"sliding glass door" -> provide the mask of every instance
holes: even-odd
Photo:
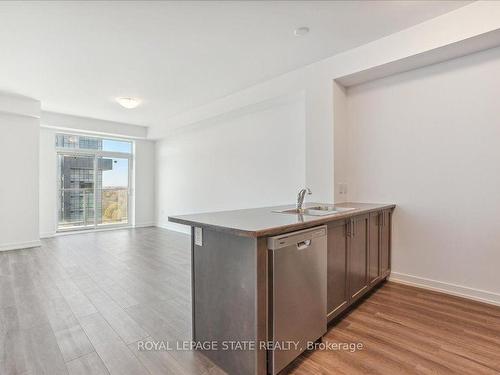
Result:
[[[109,140],[110,144],[114,149],[109,151],[103,150],[102,144],[106,146],[106,140],[97,139],[81,136],[77,142],[81,147],[68,147],[66,142],[65,149],[58,149],[58,231],[86,229],[124,225],[129,224],[130,194],[131,156],[123,152],[124,148],[115,151],[120,141]],[[65,139],[57,138],[56,146],[61,145]],[[88,146],[92,145],[92,149],[80,150]]]
[[[59,215],[58,230],[71,229],[82,229],[95,226],[95,202],[94,198],[95,178],[94,173],[95,157],[91,156],[65,154],[58,154],[58,166],[60,178],[59,195]]]

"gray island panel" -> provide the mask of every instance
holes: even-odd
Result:
[[[233,343],[253,343],[257,349],[259,342],[267,341],[267,243],[262,239],[235,236],[230,234],[204,229],[202,246],[193,244],[192,252],[193,260],[193,341],[202,343],[217,342],[217,350],[207,350],[203,353],[230,374],[266,374],[266,350],[238,350],[230,351],[224,350],[224,344],[229,346]]]

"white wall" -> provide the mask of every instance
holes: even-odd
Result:
[[[56,233],[57,225],[57,163],[55,147],[55,134],[61,130],[42,127],[40,130],[40,157],[39,161],[40,169],[39,188],[41,197],[39,214],[40,216],[40,237],[50,237]],[[142,140],[135,140],[135,160],[133,168],[133,172],[135,176],[135,202],[133,210],[133,217],[131,221],[131,225],[140,226],[151,226],[155,224],[154,196],[154,165],[155,159],[154,152],[155,150],[154,141]],[[67,132],[71,133],[71,129]]]
[[[306,138],[306,184],[314,190],[314,200],[331,202],[338,198],[334,162],[334,118],[332,107],[333,95],[332,80],[347,77],[352,81],[360,81],[353,75],[360,74],[364,80],[383,74],[387,75],[425,65],[431,62],[441,61],[495,45],[500,45],[500,8],[496,1],[478,1],[402,31],[272,79],[186,112],[171,117],[165,120],[164,126],[156,126],[148,130],[148,138],[161,139],[169,135],[172,129],[191,125],[230,113],[255,104],[295,92],[303,91],[305,96]]]
[[[348,130],[347,92],[344,87],[334,81],[332,89],[333,91],[333,98],[334,128],[334,173],[335,189],[334,202],[339,203],[348,201],[349,186],[348,181],[349,168],[348,163],[349,153]]]
[[[303,95],[295,95],[284,99],[261,104],[241,112],[205,123],[157,142],[156,158],[157,172],[157,212],[159,226],[188,231],[189,228],[168,222],[167,216],[188,213],[255,207],[291,203],[296,199],[296,193],[305,183],[305,128],[304,99]]]
[[[40,129],[39,164],[40,172],[39,181],[40,201],[39,209],[40,235],[43,238],[52,236],[56,232],[57,224],[57,159],[55,149],[55,130],[41,127]]]
[[[96,134],[104,136],[124,137],[145,138],[147,134],[147,128],[144,126],[135,125],[84,117],[58,113],[53,112],[41,111],[41,123],[46,127],[56,128],[65,131],[69,131]]]
[[[500,274],[497,269],[500,262],[500,104],[500,47],[476,54],[353,87],[348,90],[350,198],[356,201],[379,202],[394,202],[398,205],[394,215],[393,266],[393,278],[500,303]]]
[[[6,94],[0,94],[0,168],[1,172],[0,179],[0,251],[26,247],[31,247],[39,245],[39,234],[38,207],[39,198],[38,187],[38,176],[39,172],[38,163],[39,131],[39,113],[40,103],[34,100]]]

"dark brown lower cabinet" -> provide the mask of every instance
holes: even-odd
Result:
[[[335,221],[328,224],[328,262],[327,289],[328,321],[332,320],[379,282],[383,280],[390,272],[390,253],[392,209],[353,217],[346,220]]]
[[[381,212],[380,235],[380,271],[381,277],[386,277],[390,270],[391,266],[390,262],[391,262],[390,256],[391,248],[391,234],[392,214],[392,210],[386,210]]]
[[[378,281],[380,276],[380,253],[379,249],[380,245],[380,228],[379,224],[381,219],[381,212],[373,212],[369,214],[369,284],[372,285]]]
[[[352,218],[350,222],[350,231],[348,252],[349,256],[348,269],[348,287],[350,300],[354,300],[363,294],[368,284],[368,223],[369,215],[360,215]]]
[[[345,220],[331,222],[328,225],[328,232],[327,236],[328,240],[327,271],[327,304],[328,318],[338,315],[348,304],[347,281],[347,255],[348,243],[347,226]]]

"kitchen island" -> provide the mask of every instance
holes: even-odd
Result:
[[[193,341],[206,344],[204,353],[229,374],[266,374],[270,369],[270,350],[269,342],[272,338],[272,302],[273,290],[268,243],[270,237],[322,226],[326,235],[325,274],[326,314],[325,321],[331,321],[377,284],[383,281],[390,274],[390,250],[392,214],[395,204],[350,203],[329,206],[347,210],[317,216],[276,212],[285,210],[294,206],[268,207],[177,216],[169,216],[169,221],[190,226],[192,246],[192,289]],[[313,203],[308,203],[305,208],[320,205]]]

